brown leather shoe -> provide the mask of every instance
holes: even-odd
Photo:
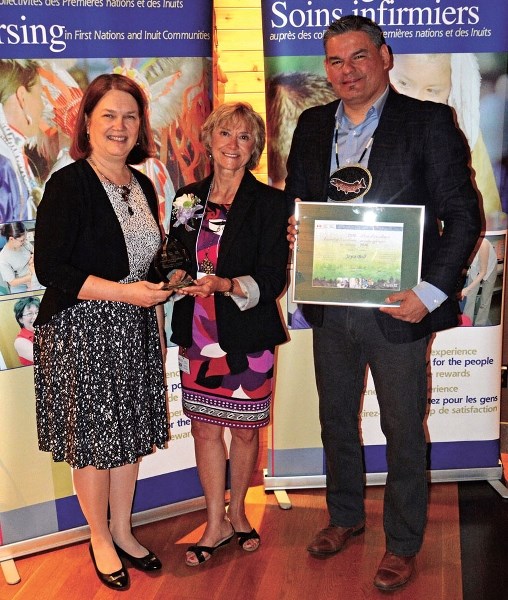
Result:
[[[384,556],[380,564],[374,580],[374,586],[381,590],[388,591],[394,590],[403,586],[409,581],[414,569],[416,556],[402,556],[396,555],[387,551]]]
[[[355,527],[349,527],[349,528],[331,525],[318,532],[314,539],[307,547],[308,552],[317,556],[330,556],[340,551],[345,545],[349,538],[363,533],[365,529],[365,523],[362,523]]]

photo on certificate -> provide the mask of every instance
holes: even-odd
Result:
[[[293,301],[297,303],[335,304],[371,306],[382,306],[390,293],[412,288],[419,282],[420,277],[424,206],[369,204],[348,204],[297,202],[296,207],[296,217],[299,223],[293,263]]]

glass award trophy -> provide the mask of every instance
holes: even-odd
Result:
[[[191,263],[190,253],[187,249],[178,239],[168,233],[164,239],[157,252],[154,259],[154,267],[161,280],[166,282],[163,289],[176,289],[181,287],[185,287],[192,284],[192,278],[188,275],[180,282],[173,284],[169,283],[168,276],[175,269],[189,270]]]

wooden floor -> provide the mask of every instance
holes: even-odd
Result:
[[[384,550],[382,523],[382,487],[369,487],[366,491],[367,526],[365,535],[355,538],[345,551],[325,560],[314,559],[304,549],[314,532],[326,524],[324,490],[290,491],[291,510],[280,509],[273,494],[263,492],[261,469],[258,469],[247,499],[249,517],[262,536],[262,545],[255,554],[246,553],[234,542],[217,552],[209,562],[196,568],[188,568],[183,561],[186,547],[198,539],[205,520],[205,511],[199,511],[135,528],[139,539],[160,557],[164,566],[154,577],[131,569],[131,589],[120,594],[106,589],[97,579],[89,558],[87,544],[83,543],[15,560],[22,582],[11,587],[0,579],[0,600],[98,600],[115,598],[151,600],[201,600],[220,599],[265,600],[352,600],[394,597],[403,600],[506,600],[508,596],[508,506],[486,482],[435,484],[431,486],[428,524],[423,548],[418,557],[416,577],[402,590],[389,594],[377,591],[371,583]]]

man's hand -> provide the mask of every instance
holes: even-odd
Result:
[[[394,318],[412,323],[418,323],[428,314],[428,310],[418,297],[414,291],[410,290],[406,290],[392,294],[384,300],[388,304],[396,302],[400,302],[400,306],[396,307],[383,306],[378,309],[382,312],[389,314]]]
[[[289,246],[291,250],[294,248],[294,245],[298,231],[298,222],[293,214],[288,220],[287,235],[287,239],[289,243]],[[300,198],[296,198],[294,202],[301,202]]]

